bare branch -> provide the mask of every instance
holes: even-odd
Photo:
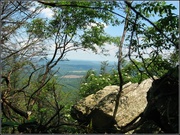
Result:
[[[124,27],[123,32],[123,34],[121,38],[119,46],[119,50],[117,51],[119,51],[118,60],[118,72],[120,83],[119,91],[118,92],[116,97],[115,108],[113,114],[114,119],[116,116],[119,104],[119,102],[121,95],[123,84],[124,83],[123,80],[121,68],[122,64],[122,60],[123,56],[122,51],[123,44],[127,30],[128,26],[128,20],[130,12],[130,8],[129,7],[126,15]]]

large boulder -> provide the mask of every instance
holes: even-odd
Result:
[[[179,66],[177,66],[177,67],[171,70],[166,74],[160,78],[153,81],[152,86],[149,90],[147,94],[147,99],[148,103],[143,113],[143,116],[148,120],[155,122],[156,125],[161,128],[161,131],[159,133],[163,132],[166,133],[178,133],[179,123],[178,125],[179,117],[179,92]]]
[[[147,104],[147,100],[146,99],[147,93],[150,88],[152,84],[152,80],[151,79],[147,79],[140,83],[140,84],[136,83],[132,83],[130,82],[124,85],[123,88],[123,92],[122,92],[118,109],[115,120],[113,117],[113,113],[115,105],[115,102],[118,90],[119,90],[119,86],[108,86],[101,90],[100,90],[94,94],[90,95],[83,99],[79,101],[72,107],[71,112],[71,116],[75,119],[82,125],[87,125],[91,122],[94,132],[102,133],[107,132],[117,132],[117,130],[116,126],[119,127],[125,126],[132,121],[143,112]]]
[[[123,90],[119,103],[117,114],[115,120],[112,115],[114,110],[116,97],[118,92],[119,88],[118,86],[108,86],[101,90],[81,100],[75,104],[72,108],[71,113],[72,117],[78,121],[82,125],[91,125],[94,131],[92,132],[105,133],[103,132],[114,133],[112,132],[121,133],[125,133],[129,134],[134,133],[178,133],[179,121],[179,109],[178,111],[179,103],[179,65],[177,67],[171,70],[166,74],[160,78],[153,81],[150,79],[145,80],[139,84],[128,83],[123,86]]]
[[[178,134],[179,130],[179,102],[179,74],[179,66],[176,67],[171,69],[163,76],[158,79],[154,80],[151,87],[147,93],[147,99],[148,103],[146,107],[139,120],[126,126],[122,128],[121,127],[121,132],[126,133],[126,132],[131,133],[157,133],[166,133],[170,134],[174,133]]]

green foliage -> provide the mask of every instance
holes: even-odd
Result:
[[[172,10],[174,10],[177,8],[171,4],[169,5],[167,5],[165,1],[146,1],[148,2],[144,2],[140,4],[136,4],[135,7],[137,9],[143,14],[147,16],[145,17],[148,17],[158,15],[160,17],[161,17],[165,14],[172,14]]]
[[[162,1],[156,2],[148,1],[138,4],[136,3],[133,5],[137,11],[139,11],[141,15],[145,16],[147,20],[146,20],[142,22],[142,17],[138,16],[132,12],[131,17],[130,15],[130,20],[136,20],[136,25],[129,23],[128,30],[132,34],[127,36],[127,41],[132,35],[131,46],[131,59],[137,58],[139,62],[133,60],[135,63],[134,68],[136,68],[132,70],[135,70],[133,74],[137,77],[139,73],[139,78],[146,78],[151,76],[155,76],[159,77],[165,73],[173,67],[177,65],[178,61],[177,56],[179,51],[178,50],[178,42],[179,38],[178,27],[178,15],[174,14],[173,11],[177,8],[171,4],[167,6],[166,2]],[[147,25],[147,21],[148,19],[150,21],[155,25]],[[152,17],[156,17],[157,20],[153,22],[151,21]],[[131,66],[127,72],[131,70],[132,71]],[[171,53],[167,55],[167,51]],[[132,78],[133,81],[136,78]],[[135,55],[135,57],[132,56]]]
[[[39,70],[35,63],[31,61],[32,57],[40,55],[39,50],[33,51],[37,48],[41,48],[39,43],[43,44],[43,40],[47,41],[51,39],[57,46],[56,51],[64,53],[74,49],[83,48],[90,49],[97,53],[97,47],[103,47],[104,43],[114,43],[119,46],[119,37],[112,37],[104,32],[105,26],[110,24],[114,26],[119,25],[120,21],[109,11],[120,7],[116,1],[107,2],[103,1],[90,2],[84,1],[59,1],[56,3],[58,7],[47,6],[54,11],[54,15],[50,20],[35,17],[33,18],[24,17],[18,20],[17,16],[21,7],[11,12],[10,11],[12,4],[8,9],[8,13],[2,16],[4,20],[8,19],[11,23],[7,24],[3,22],[4,37],[3,42],[7,42],[7,44],[3,44],[3,56],[9,56],[2,61],[3,74],[8,80],[3,79],[1,83],[2,85],[2,97],[15,107],[22,111],[33,111],[28,120],[16,113],[2,100],[3,107],[2,124],[3,125],[2,129],[3,133],[10,133],[15,131],[18,126],[26,122],[32,122],[36,121],[41,124],[46,124],[50,127],[54,126],[54,128],[48,130],[47,133],[81,133],[76,127],[61,124],[69,122],[74,124],[75,122],[70,115],[71,106],[79,99],[79,96],[84,97],[94,93],[108,85],[119,85],[119,78],[117,70],[106,71],[109,64],[106,61],[101,63],[100,74],[92,70],[88,71],[80,87],[79,94],[78,96],[77,84],[72,84],[71,80],[65,80],[69,87],[62,87],[62,82],[58,83],[59,79],[53,76],[53,72],[49,71],[45,77],[44,75],[48,66]],[[124,84],[130,81],[134,83],[142,81],[151,76],[155,76],[160,77],[178,64],[179,59],[177,46],[179,34],[178,29],[178,23],[179,19],[177,15],[172,12],[176,9],[173,5],[168,5],[164,2],[144,2],[134,6],[143,15],[149,19],[155,15],[159,19],[153,23],[161,30],[159,32],[154,26],[149,26],[139,17],[135,27],[130,22],[128,28],[129,34],[134,30],[136,34],[133,36],[132,49],[136,54],[136,58],[140,58],[141,61],[133,60],[135,63],[123,61],[122,73]],[[20,47],[14,49],[14,43],[8,42],[12,32],[14,35],[16,30],[21,27],[21,23],[24,23],[26,31],[29,35],[28,41],[16,42]],[[170,56],[165,58],[163,56],[164,50],[169,50],[174,49]],[[153,50],[147,54],[151,57],[147,58],[143,58],[143,55],[147,55],[144,50],[151,48]],[[136,15],[132,13],[130,19],[134,21],[136,16]],[[36,42],[31,42],[32,39],[37,39],[37,38],[41,39]],[[92,130],[92,121],[89,125],[89,130]],[[60,107],[64,107],[60,112],[56,113]],[[73,49],[67,46],[70,42],[73,47]],[[27,4],[28,9],[32,6],[29,2],[29,7]],[[46,83],[43,86],[43,77]],[[70,92],[66,92],[65,89],[70,89]],[[143,37],[141,41],[139,41],[139,37]],[[30,23],[25,22],[26,18]],[[54,119],[53,117],[52,116],[57,113]],[[12,15],[13,16],[8,18],[8,15]],[[130,36],[127,36],[129,42]],[[6,9],[6,5],[2,7]],[[7,47],[9,44],[13,46]],[[12,39],[15,40],[18,36]],[[24,9],[24,15],[26,13]],[[37,91],[34,95],[33,93]]]
[[[143,38],[142,39],[143,42],[140,44],[133,44],[132,46],[136,47],[140,47],[141,49],[145,49],[149,47],[152,47],[159,48],[158,51],[159,55],[161,53],[163,49],[167,50],[173,47],[176,47],[178,43],[178,15],[174,14],[173,11],[174,10],[177,8],[171,4],[169,5],[168,5],[163,1],[155,2],[147,1],[149,2],[144,2],[140,4],[136,4],[135,7],[141,14],[145,16],[149,19],[151,19],[152,16],[155,16],[159,19],[153,23],[158,27],[156,28],[153,26],[147,26],[147,24],[141,21],[141,18],[139,18],[137,22],[136,29],[135,29],[137,34],[136,35],[140,36],[140,34]],[[130,23],[129,28],[130,31],[131,29],[131,32],[133,27]],[[130,16],[133,17],[130,19],[135,19],[135,15]],[[160,29],[159,33],[157,29],[158,28]],[[165,34],[166,36],[166,37],[164,36]],[[168,37],[169,39],[166,38]],[[138,39],[133,39],[136,40]]]
[[[124,84],[128,83],[129,82],[135,83],[139,83],[146,79],[151,77],[152,76],[160,77],[166,73],[171,69],[174,67],[170,62],[163,58],[160,55],[157,57],[152,61],[153,57],[144,59],[145,63],[136,60],[132,60],[135,62],[133,63],[124,61],[124,65],[122,68],[122,75],[124,80]],[[118,71],[114,69],[108,72],[106,72],[106,69],[108,65],[108,64],[106,61],[101,63],[101,67],[100,74],[92,70],[89,70],[85,76],[83,81],[81,85],[79,93],[80,93],[80,96],[85,97],[91,94],[93,94],[97,92],[98,90],[102,89],[106,86],[115,85],[119,85],[119,80]]]
[[[1,132],[4,133],[9,133],[7,132],[11,133],[12,130],[18,127],[20,123],[19,123],[12,121],[7,120],[4,118],[2,118],[1,121],[1,125],[2,129]]]
[[[27,29],[27,32],[33,35],[34,37],[35,39],[35,37],[40,38],[48,38],[46,37],[51,35],[48,35],[47,30],[48,26],[47,25],[46,20],[44,20],[41,18],[34,18],[36,19],[32,20],[32,22],[26,25]]]
[[[115,5],[117,6],[117,2],[75,2],[77,1],[71,2],[61,2],[61,1],[57,3],[57,7],[59,4],[59,9],[51,7],[52,11],[53,9],[54,14],[53,18],[47,21],[40,18],[37,18],[33,20],[28,24],[27,25],[27,31],[28,33],[40,38],[48,38],[46,39],[54,38],[56,42],[56,43],[65,45],[69,43],[75,44],[74,45],[75,49],[81,47],[86,49],[90,49],[97,53],[97,46],[101,47],[105,44],[103,43],[111,42],[111,36],[105,33],[104,29],[106,24],[107,25],[111,24],[113,25],[117,25],[119,24],[117,18],[110,12],[107,10],[113,10]],[[97,9],[95,8],[95,9],[92,7],[98,7]],[[98,8],[102,8],[101,10]],[[87,8],[82,8],[85,7]]]
[[[104,29],[106,25],[110,24],[114,25],[118,25],[118,21],[116,17],[110,12],[107,10],[114,10],[114,5],[118,5],[115,2],[65,2],[59,1],[57,4],[62,5],[58,8],[49,6],[53,11],[55,16],[48,20],[48,18],[44,19],[40,17],[33,16],[32,18],[26,18],[29,20],[23,24],[22,27],[27,33],[24,33],[24,35],[29,36],[27,40],[23,39],[23,45],[20,44],[19,52],[17,54],[19,59],[14,59],[11,57],[7,62],[3,61],[4,68],[7,75],[5,75],[14,81],[9,82],[15,87],[10,88],[8,89],[5,82],[3,84],[3,93],[7,93],[7,95],[2,95],[10,102],[14,103],[16,108],[25,112],[27,111],[31,111],[30,120],[36,120],[39,124],[58,127],[58,128],[46,131],[47,132],[64,132],[63,129],[70,130],[70,128],[60,126],[59,128],[59,123],[62,122],[73,121],[69,114],[71,105],[79,98],[76,95],[76,90],[71,83],[71,87],[66,87],[67,89],[71,89],[71,92],[62,91],[62,84],[57,83],[58,78],[53,77],[54,72],[50,69],[57,64],[54,59],[57,55],[57,51],[58,52],[62,53],[59,59],[63,58],[63,55],[67,52],[71,50],[80,49],[84,48],[94,50],[92,51],[97,52],[96,46],[102,47],[104,43],[110,42],[110,36],[105,33]],[[49,44],[43,45],[48,42],[50,41],[50,44],[56,44],[55,54],[51,61],[39,69],[38,65],[31,61],[34,57],[41,53],[38,51],[46,51],[45,49],[49,48]],[[22,118],[14,112],[8,107],[4,105],[4,110],[5,114],[9,116],[5,121],[14,117],[20,124],[24,123],[24,118]],[[77,6],[96,7],[100,7],[103,9],[83,8]],[[65,107],[60,112],[56,113],[61,106]],[[43,44],[42,50],[40,44]],[[54,119],[53,117],[57,113],[57,115]],[[15,56],[13,53],[9,55]],[[22,54],[22,62],[20,58]],[[33,51],[36,49],[36,52]],[[58,118],[61,116],[61,119]],[[10,93],[9,89],[11,89]]]
[[[89,48],[94,51],[97,52],[96,50],[96,46],[95,48],[94,44],[100,46],[100,48],[103,44],[104,43],[110,42],[110,35],[109,37],[106,33],[105,35],[104,28],[102,25],[102,23],[100,27],[94,26],[90,28],[92,29],[87,29],[84,33],[80,38],[81,38],[83,47],[85,48]]]
[[[174,65],[168,61],[169,60],[163,58],[163,57],[159,55],[155,58],[151,57],[152,58],[147,58],[143,60],[144,62],[145,63],[141,62],[134,60],[133,59],[134,63],[130,62],[125,66],[123,67],[122,71],[124,76],[126,76],[126,78],[130,78],[127,80],[135,83],[140,81],[140,82],[144,80],[145,79],[152,77],[150,76],[155,76],[159,78],[160,77],[166,73],[174,67]]]
[[[108,61],[105,61],[101,62],[100,74],[104,75],[104,73],[105,75],[107,71],[106,70],[108,69],[106,69],[109,64]]]
[[[114,85],[120,84],[119,83],[119,81],[117,73],[116,74],[115,70],[112,70],[112,74],[108,73],[107,73],[106,69],[108,65],[107,61],[105,61],[101,63],[101,68],[100,73],[102,74],[99,74],[93,70],[89,70],[85,76],[83,81],[80,87],[80,92],[79,90],[80,96],[85,97],[96,92],[101,89],[105,87],[105,86]]]

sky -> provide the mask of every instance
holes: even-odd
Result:
[[[93,52],[89,50],[90,51],[83,51],[81,50],[68,52],[66,56],[67,59],[72,60],[85,60],[90,61],[88,60],[93,61],[117,61],[117,57],[115,55],[117,52],[118,48],[113,45],[106,45],[105,48],[109,50],[109,55],[107,56],[94,54]],[[119,36],[119,38],[122,34],[123,30],[123,25],[118,25],[120,26],[107,26],[106,25],[105,30],[109,35],[114,36]],[[53,13],[50,9],[47,8],[42,11],[42,16],[50,18],[52,17]],[[175,7],[176,5],[177,11],[174,12],[177,14],[179,14],[179,2],[177,1],[167,1],[165,2],[169,4],[173,4]],[[124,54],[128,52],[127,51],[125,48],[123,51]],[[157,19],[155,18],[154,17],[152,21],[154,21]]]

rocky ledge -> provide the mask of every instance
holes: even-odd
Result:
[[[124,85],[123,88],[117,113],[115,118],[113,117],[113,113],[115,105],[116,96],[120,86],[108,86],[94,94],[90,95],[74,104],[71,110],[71,115],[74,119],[78,121],[80,125],[84,125],[86,127],[89,125],[93,126],[91,132],[96,133],[131,133],[178,133],[178,78],[176,73],[178,72],[178,67],[177,70],[174,70],[175,74],[169,73],[159,79],[154,80],[150,79],[146,79],[139,84],[130,82]]]

